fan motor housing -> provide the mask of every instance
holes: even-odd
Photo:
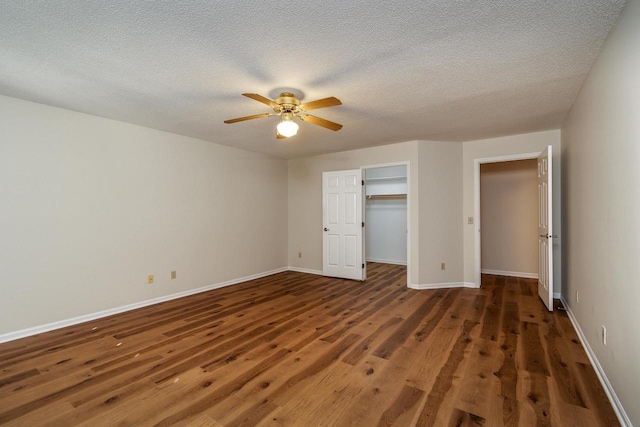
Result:
[[[283,92],[275,101],[280,107],[279,109],[273,108],[277,112],[297,112],[298,108],[301,103],[292,93],[287,92]]]

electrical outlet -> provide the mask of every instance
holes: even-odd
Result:
[[[175,271],[171,271],[170,278],[172,279],[176,279],[177,276],[177,272]]]
[[[602,341],[603,345],[607,345],[607,333],[606,328],[603,324],[602,327]]]
[[[443,261],[440,266],[441,270],[445,270],[446,265],[445,264]]]
[[[579,301],[579,291],[576,291],[576,295],[575,298],[577,304]]]
[[[147,283],[149,284],[153,284],[154,282],[154,276],[155,275],[151,274],[147,276]]]
[[[302,252],[298,252],[298,258],[302,258]]]

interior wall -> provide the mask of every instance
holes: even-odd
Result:
[[[545,131],[476,141],[464,142],[463,147],[463,183],[464,241],[464,281],[469,282],[476,282],[475,253],[476,239],[479,235],[479,229],[474,218],[474,224],[467,224],[467,217],[474,217],[474,210],[475,160],[478,159],[540,152],[548,146],[552,145],[553,165],[552,169],[553,177],[553,210],[554,234],[558,235],[558,239],[553,239],[554,261],[554,293],[559,293],[561,288],[562,269],[561,260],[562,243],[563,237],[561,219],[561,184],[562,180],[560,163],[561,157],[560,149],[561,145],[560,130]]]
[[[408,161],[409,189],[411,200],[409,205],[410,227],[410,252],[409,256],[410,276],[415,279],[419,276],[418,261],[419,226],[418,221],[418,201],[420,196],[418,190],[418,141],[376,147],[289,160],[288,169],[289,233],[289,265],[297,269],[321,272],[323,259],[322,244],[322,172],[340,170],[357,169],[363,166],[371,166]]]
[[[640,365],[637,358],[640,353],[640,313],[637,308],[640,300],[640,191],[640,6],[640,0],[629,0],[620,20],[609,36],[562,128],[563,168],[564,183],[563,202],[565,240],[565,284],[563,296],[633,425],[640,425],[640,407],[637,403],[640,380]],[[603,324],[607,329],[607,345],[603,344],[601,337]]]
[[[283,160],[177,135],[7,97],[0,97],[0,237],[0,290],[0,334],[17,331],[286,267],[287,263],[287,163]],[[148,274],[155,274],[155,284],[146,284]],[[177,279],[170,280],[171,270],[177,270]]]
[[[409,142],[298,159],[289,160],[289,265],[298,269],[318,272],[322,270],[322,171],[355,169],[364,166],[372,166],[404,161],[409,161],[409,249],[410,285],[424,285],[446,283],[462,284],[463,265],[461,257],[462,242],[461,213],[461,174],[462,148],[461,143],[422,141]],[[440,270],[440,262],[446,262],[446,270]]]
[[[420,199],[419,203],[420,235],[420,286],[431,286],[443,284],[458,286],[463,285],[463,267],[462,248],[463,241],[462,195],[462,144],[454,142],[443,142],[421,141],[419,148],[419,183]],[[441,269],[441,263],[445,263],[445,270]]]
[[[537,161],[533,159],[482,164],[480,168],[481,228],[481,267],[483,272],[521,277],[538,277],[537,173]]]

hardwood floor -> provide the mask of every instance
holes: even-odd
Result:
[[[564,311],[547,312],[537,296],[535,280],[484,276],[482,289],[449,289],[416,291],[406,288],[405,267],[369,263],[367,282],[345,281],[290,271],[0,345],[0,425],[34,426],[180,425],[185,426],[501,426],[599,426],[620,425]]]

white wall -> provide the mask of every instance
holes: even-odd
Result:
[[[399,264],[407,264],[407,206],[406,199],[390,199],[388,200],[367,200],[365,210],[366,215],[365,242],[366,261]]]
[[[538,273],[537,172],[537,161],[533,159],[516,161],[482,164],[480,192],[481,204],[481,267],[483,272],[525,277],[537,277]]]
[[[640,384],[640,312],[637,307],[640,300],[640,137],[640,22],[640,0],[629,0],[617,26],[609,36],[597,61],[593,67],[562,129],[563,190],[564,234],[565,285],[563,295],[595,355],[633,424],[640,425],[640,407],[637,403]],[[608,341],[606,346],[601,343],[601,325],[607,326]],[[575,298],[579,290],[579,303]]]
[[[400,264],[407,264],[407,198],[377,199],[368,197],[365,201],[365,253],[367,261]],[[366,195],[407,195],[406,165],[365,169]]]
[[[475,181],[474,164],[476,159],[488,158],[538,152],[551,145],[553,150],[553,174],[554,234],[558,234],[558,238],[554,240],[554,292],[559,294],[561,287],[561,249],[563,236],[561,222],[561,185],[562,181],[560,159],[560,130],[551,130],[547,131],[475,141],[465,142],[463,146],[463,191],[464,233],[464,281],[469,282],[476,282],[475,252],[476,240],[478,233],[478,224],[469,225],[466,221],[466,217],[474,217],[474,191]]]
[[[0,303],[0,334],[64,320],[238,278],[287,267],[287,163],[283,160],[186,137],[6,97],[0,97]],[[146,284],[147,274],[155,274],[155,285]],[[177,279],[169,280],[170,270],[177,270]]]

